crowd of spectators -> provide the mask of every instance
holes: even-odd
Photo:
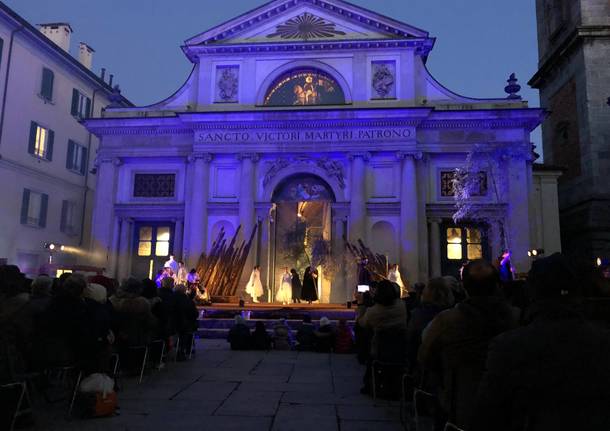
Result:
[[[191,346],[185,342],[179,344],[171,339],[185,339],[197,329],[198,311],[191,297],[187,295],[184,285],[174,286],[174,279],[164,279],[161,290],[150,280],[126,279],[120,286],[113,280],[100,276],[87,278],[78,274],[64,274],[56,279],[43,274],[32,280],[25,277],[15,265],[0,266],[0,385],[21,380],[26,376],[61,367],[75,367],[85,376],[95,373],[111,374],[111,357],[116,354],[120,355],[132,347],[147,346],[156,339],[164,343],[166,353],[172,349],[172,344],[180,345],[180,351],[175,352],[178,360],[184,359]]]
[[[361,393],[394,397],[415,392],[424,393],[435,401],[428,411],[434,418],[436,429],[443,429],[448,422],[462,430],[547,430],[566,429],[595,430],[610,429],[610,351],[610,328],[608,316],[593,322],[587,314],[583,293],[590,278],[583,277],[566,257],[556,254],[534,261],[527,281],[514,281],[504,284],[496,267],[483,260],[470,262],[463,269],[461,282],[453,277],[433,278],[425,285],[415,285],[409,297],[401,299],[395,285],[387,280],[371,283],[371,293],[357,294],[356,342],[359,360],[367,366]],[[596,277],[597,292],[606,292],[610,280]]]
[[[250,330],[247,320],[239,313],[235,318],[235,323],[229,331],[228,340],[232,350],[291,350],[341,354],[354,353],[354,335],[346,320],[340,319],[335,327],[328,317],[321,317],[317,325],[312,322],[311,316],[306,315],[298,326],[295,337],[286,319],[281,319],[273,323],[270,333],[266,328],[264,322],[260,320],[256,321],[254,331]]]

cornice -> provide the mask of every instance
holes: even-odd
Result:
[[[433,39],[425,38],[417,38],[419,39],[399,40],[394,39],[382,40],[330,41],[310,42],[293,42],[246,44],[214,45],[183,46],[183,50],[192,61],[197,61],[197,57],[202,55],[219,54],[269,53],[282,52],[310,52],[344,50],[354,51],[357,50],[366,50],[409,49],[413,49],[416,55],[427,56],[433,48],[434,43]]]
[[[367,215],[400,215],[400,202],[370,202],[366,204],[367,208]]]

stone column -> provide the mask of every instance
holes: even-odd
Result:
[[[254,263],[261,266],[261,281],[265,290],[268,291],[270,288],[269,281],[271,261],[270,259],[271,245],[271,221],[270,212],[273,204],[266,204],[256,208],[256,213],[257,223],[260,223],[260,228],[261,230],[259,235],[260,241],[260,247],[258,247],[260,253]],[[245,267],[244,272],[250,273]]]
[[[112,255],[112,245],[114,221],[114,205],[116,193],[116,186],[118,174],[118,169],[121,164],[121,160],[117,158],[98,157],[95,164],[97,168],[97,173],[95,199],[91,229],[91,243],[92,259],[95,265],[104,268],[109,269]]]
[[[130,275],[131,271],[130,263],[131,259],[132,243],[131,239],[132,237],[132,220],[128,218],[122,218],[120,225],[119,246],[117,275],[119,282],[126,278]]]
[[[241,170],[239,192],[239,221],[242,227],[240,236],[244,241],[248,241],[255,226],[255,169],[254,165],[258,160],[258,155],[254,153],[240,153],[237,159],[241,161]],[[250,275],[253,266],[256,246],[256,237],[246,261],[240,282],[240,286],[245,284]]]
[[[351,162],[351,180],[350,203],[349,238],[350,242],[355,243],[359,238],[365,242],[367,241],[366,234],[366,181],[365,162],[370,159],[370,153],[353,153],[349,155]]]
[[[508,157],[506,165],[508,180],[508,213],[506,219],[508,224],[509,244],[512,254],[511,262],[518,273],[529,271],[530,262],[527,252],[530,248],[529,221],[529,199],[527,187],[528,162],[524,156],[520,155],[514,155]]]
[[[352,289],[347,289],[346,269],[348,253],[345,247],[346,231],[345,232],[346,216],[346,212],[342,209],[337,209],[333,208],[332,213],[333,232],[332,233],[332,253],[337,265],[335,277],[332,283],[330,297],[330,303],[343,303],[352,299],[353,293]]]
[[[440,229],[441,219],[431,218],[433,219],[429,219],[430,229],[430,240],[429,244],[430,262],[429,266],[430,268],[430,277],[437,277],[441,276],[441,248]]]
[[[110,278],[117,278],[117,269],[119,258],[120,230],[120,226],[121,222],[120,218],[115,216],[114,218],[111,250],[109,264],[106,273]]]
[[[185,222],[186,228],[182,237],[187,239],[183,243],[183,249],[187,250],[186,256],[182,257],[188,261],[188,267],[195,267],[202,252],[206,251],[208,227],[207,225],[208,217],[207,212],[208,206],[209,184],[209,165],[212,159],[211,154],[205,153],[194,153],[189,158],[189,168],[192,172],[192,179],[189,211],[185,216]]]
[[[184,233],[183,226],[183,219],[179,218],[175,219],[173,247],[173,253],[176,260],[180,260],[184,261],[183,242]]]
[[[400,153],[396,156],[402,161],[401,173],[400,230],[400,262],[403,275],[412,283],[418,281],[419,275],[419,221],[417,183],[415,159],[421,159],[421,153]]]

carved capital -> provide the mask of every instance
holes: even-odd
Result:
[[[249,159],[254,163],[258,162],[260,159],[260,157],[258,153],[252,153],[245,152],[237,154],[237,160],[241,161],[245,159]]]
[[[188,162],[191,163],[195,162],[197,160],[201,160],[207,163],[211,162],[214,156],[210,153],[196,152],[191,154],[188,157]]]
[[[372,156],[370,152],[353,152],[348,154],[348,159],[351,161],[357,158],[362,158],[365,162],[370,160]]]
[[[400,160],[403,160],[409,157],[413,158],[413,160],[418,161],[425,161],[426,156],[423,152],[419,151],[410,151],[412,152],[404,151],[400,151],[396,153],[396,157]]]
[[[439,225],[442,223],[442,219],[440,218],[434,217],[432,217],[427,219],[430,224],[434,224]]]

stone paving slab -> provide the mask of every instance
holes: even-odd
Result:
[[[304,352],[232,352],[225,340],[206,340],[197,342],[197,356],[189,361],[169,364],[164,369],[148,374],[140,386],[134,378],[121,379],[122,389],[119,393],[120,415],[102,419],[65,421],[66,403],[49,406],[43,402],[36,410],[36,426],[32,430],[57,431],[171,431],[175,430],[246,431],[355,431],[366,430],[392,431],[400,429],[398,402],[376,401],[359,393],[364,370],[357,362],[354,355],[335,355]]]

